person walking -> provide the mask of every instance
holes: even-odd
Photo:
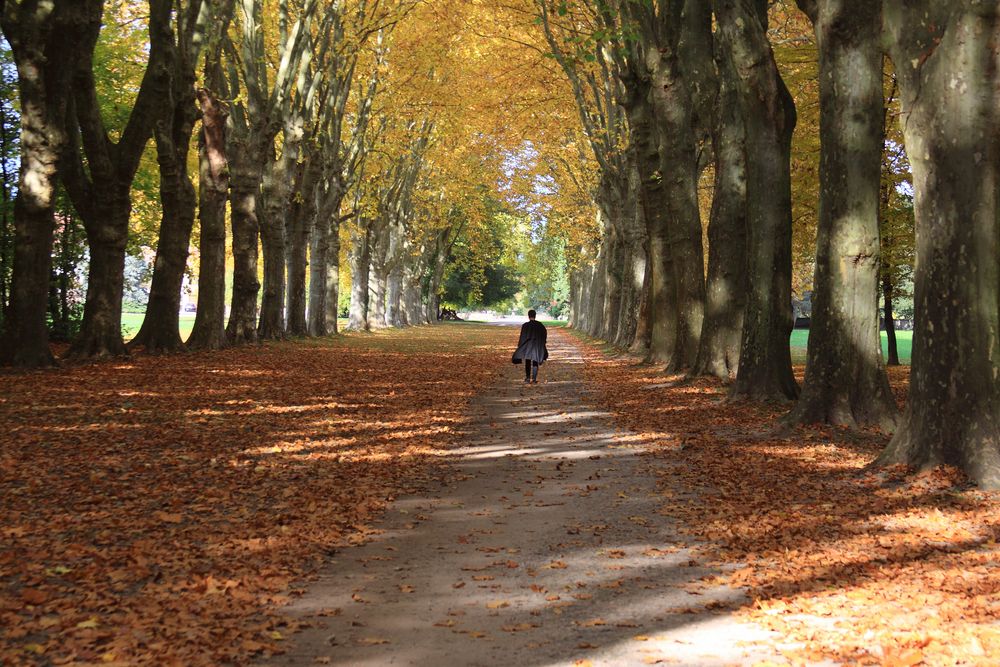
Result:
[[[536,310],[528,310],[529,321],[522,325],[518,346],[512,357],[512,363],[516,364],[525,363],[525,383],[532,383],[537,384],[538,367],[548,358],[548,351],[546,347],[547,331],[544,325],[536,320]]]

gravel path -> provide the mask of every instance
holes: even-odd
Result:
[[[766,632],[713,609],[712,603],[742,600],[739,590],[707,587],[701,580],[716,573],[698,564],[697,555],[675,545],[668,519],[656,513],[661,501],[645,458],[611,422],[610,416],[588,407],[579,351],[568,334],[550,332],[551,361],[542,368],[540,385],[523,385],[521,366],[511,367],[498,384],[485,389],[472,407],[475,420],[464,447],[454,452],[455,481],[429,495],[399,499],[379,524],[382,531],[369,543],[340,552],[289,611],[313,626],[288,639],[287,653],[267,660],[267,665],[626,665],[639,664],[730,665],[777,659],[758,643],[769,638]]]

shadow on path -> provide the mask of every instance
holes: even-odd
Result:
[[[286,654],[268,659],[267,665],[559,665],[587,659],[596,664],[646,664],[725,665],[777,658],[762,645],[770,635],[736,620],[727,610],[746,602],[740,590],[707,587],[702,580],[718,573],[699,565],[697,554],[676,545],[668,519],[656,512],[662,502],[649,461],[612,424],[609,415],[589,407],[582,376],[583,360],[569,335],[554,330],[550,336],[551,361],[542,367],[539,385],[523,385],[520,366],[514,367],[497,386],[485,388],[471,408],[474,419],[462,448],[450,453],[454,479],[435,494],[400,499],[380,522],[382,532],[365,545],[341,551],[287,612],[312,626],[289,640]]]

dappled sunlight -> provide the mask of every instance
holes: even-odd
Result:
[[[878,662],[902,655],[931,664],[962,662],[977,664],[1000,652],[999,605],[1000,520],[997,495],[969,489],[958,470],[940,469],[909,476],[903,468],[867,469],[888,439],[876,430],[855,433],[831,427],[801,427],[788,432],[779,429],[782,408],[750,403],[720,403],[726,387],[700,381],[672,386],[653,369],[591,353],[588,371],[601,404],[651,449],[663,480],[664,513],[682,522],[685,542],[707,544],[714,563],[741,562],[744,566],[719,577],[718,583],[746,587],[752,600],[740,613],[783,637],[789,646],[781,652],[795,662]],[[897,400],[905,398],[907,368],[888,370]]]
[[[496,331],[488,327],[426,327],[370,337],[352,336],[176,356],[134,356],[129,362],[70,367],[43,374],[6,375],[0,389],[0,511],[0,571],[16,586],[0,590],[0,628],[19,628],[20,635],[0,635],[0,655],[29,640],[53,659],[75,654],[77,660],[99,663],[106,654],[133,665],[153,650],[164,661],[191,664],[188,651],[198,646],[199,661],[220,664],[275,643],[275,636],[293,629],[274,614],[289,599],[288,586],[337,546],[366,538],[368,522],[395,496],[438,479],[442,458],[456,443],[467,417],[463,411],[476,388],[490,381],[509,352],[495,347]],[[443,362],[463,367],[461,377],[438,373]],[[401,348],[388,352],[373,341],[388,341]]]

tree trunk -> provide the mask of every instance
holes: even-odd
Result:
[[[124,266],[131,206],[128,184],[111,184],[96,182],[96,195],[90,215],[84,217],[90,255],[87,292],[81,329],[69,352],[69,356],[76,359],[109,358],[126,354],[121,328]]]
[[[352,235],[352,245],[350,254],[351,272],[351,298],[349,314],[349,329],[361,331],[369,331],[369,277],[371,260],[370,237],[370,231],[367,223],[363,228]]]
[[[198,199],[187,168],[190,142],[197,116],[194,73],[192,68],[190,75],[172,83],[172,93],[176,102],[168,117],[156,126],[154,131],[160,175],[160,194],[162,213],[149,298],[142,326],[128,347],[142,346],[149,352],[177,351],[183,345],[179,331],[179,317],[181,294]]]
[[[625,80],[626,94],[625,110],[629,120],[632,159],[635,169],[638,215],[645,233],[641,250],[644,261],[641,293],[636,321],[636,334],[630,352],[644,357],[650,354],[653,337],[653,323],[661,313],[654,312],[653,261],[663,261],[662,257],[653,258],[651,239],[666,222],[663,215],[663,209],[658,204],[657,189],[662,193],[662,181],[659,177],[659,166],[660,158],[651,118],[652,110],[649,100],[649,83],[635,78]]]
[[[422,285],[423,279],[421,267],[423,263],[422,259],[418,259],[408,263],[404,266],[403,291],[403,310],[406,323],[410,326],[417,326],[426,323],[422,300]]]
[[[335,215],[331,222],[328,249],[325,308],[326,334],[338,334],[340,264],[339,262],[341,245],[340,240],[340,221]]]
[[[748,270],[749,283],[739,367],[730,397],[758,400],[788,400],[797,397],[798,387],[792,372],[789,343],[793,322],[791,303],[791,210],[790,161],[791,139],[796,119],[794,103],[779,74],[766,33],[767,3],[756,0],[751,8],[747,0],[717,0],[715,5],[723,51],[739,74],[740,106],[746,122]]]
[[[621,266],[621,298],[617,317],[619,324],[613,341],[617,346],[628,349],[632,347],[637,335],[638,325],[643,298],[643,290],[648,263],[646,253],[644,222],[639,201],[640,178],[637,171],[635,147],[630,145],[627,152],[628,162],[627,181],[622,195],[622,209],[620,220],[623,245],[623,260]]]
[[[883,318],[887,339],[887,357],[886,364],[889,366],[899,366],[900,364],[893,312],[893,287],[891,278],[888,274],[883,274],[883,283],[882,288],[884,300]]]
[[[677,48],[668,48],[659,56],[652,88],[653,107],[660,136],[660,171],[662,175],[668,228],[666,241],[671,259],[672,281],[676,296],[676,329],[668,366],[670,372],[690,369],[696,361],[704,314],[705,291],[702,231],[698,201],[698,161],[693,126],[692,101],[688,85],[681,74]]]
[[[747,287],[746,176],[744,148],[745,136],[743,120],[739,107],[737,74],[727,57],[718,57],[719,85],[713,133],[714,162],[715,168],[714,191],[708,231],[709,246],[706,306],[698,357],[691,375],[710,375],[726,380],[735,377],[738,369]]]
[[[369,296],[368,323],[369,329],[378,329],[387,327],[386,314],[387,280],[387,276],[383,273],[373,270],[369,282]]]
[[[881,178],[883,95],[882,62],[878,39],[881,28],[881,3],[870,0],[799,0],[799,5],[814,23],[819,49],[820,128],[821,144],[819,215],[812,312],[804,389],[788,420],[794,424],[826,423],[855,429],[874,425],[891,432],[895,425],[897,411],[882,361],[878,316],[878,284],[880,264],[879,225],[879,190]]]
[[[915,272],[915,324],[909,400],[900,428],[878,460],[879,464],[904,463],[920,467],[950,464],[962,467],[972,481],[987,489],[1000,489],[1000,385],[997,381],[997,361],[1000,357],[1000,303],[997,298],[1000,281],[1000,107],[996,97],[1000,82],[996,51],[1000,38],[1000,8],[997,4],[967,0],[945,3],[928,0],[886,0],[884,8],[891,54],[898,67],[906,143],[913,170],[917,249]]]
[[[405,326],[404,315],[402,308],[402,294],[403,290],[402,279],[402,266],[396,265],[390,270],[387,281],[386,304],[386,325],[393,327],[400,327]]]
[[[444,232],[439,237],[433,260],[431,276],[429,282],[425,314],[427,323],[437,323],[440,312],[440,298],[443,285],[445,268],[448,260],[448,250],[447,246],[448,232]]]
[[[20,160],[17,196],[14,205],[14,246],[10,296],[4,315],[0,335],[0,364],[28,367],[52,366],[54,358],[50,350],[46,325],[46,296],[51,268],[54,233],[54,205],[58,162],[68,138],[65,127],[73,63],[81,57],[82,45],[78,24],[93,15],[81,2],[42,3],[27,1],[3,8],[2,27],[17,67],[20,110]]]
[[[265,198],[265,204],[260,229],[260,233],[263,263],[263,290],[257,335],[260,340],[278,339],[283,338],[285,330],[284,321],[284,302],[286,258],[285,251],[285,223],[284,219],[286,199],[271,191]]]
[[[309,335],[318,337],[327,335],[326,307],[327,292],[329,239],[330,233],[330,219],[317,216],[313,224],[313,233],[311,239],[310,248],[308,308],[308,325]]]
[[[589,286],[587,298],[589,305],[587,320],[588,327],[587,332],[595,338],[606,339],[607,321],[606,303],[608,282],[609,264],[609,257],[613,252],[613,230],[608,220],[601,214],[601,220],[603,232],[601,242],[597,254],[591,281]]]
[[[307,161],[308,167],[299,165],[299,169],[304,171],[293,196],[289,214],[290,226],[287,299],[287,330],[290,335],[305,336],[310,334],[306,316],[307,294],[306,278],[309,264],[307,258],[307,254],[316,213],[314,190],[317,176],[314,165],[319,163]]]
[[[259,231],[257,210],[260,193],[260,167],[254,163],[244,144],[234,149],[231,162],[231,187],[230,198],[233,258],[233,281],[230,314],[226,331],[227,339],[230,345],[257,342],[257,299],[260,288],[258,279]]]
[[[210,90],[203,88],[197,92],[202,115],[202,125],[199,141],[199,184],[200,252],[199,266],[197,314],[188,346],[193,349],[219,349],[226,344],[225,329],[226,209],[230,181],[226,144],[226,127],[227,109]]]

